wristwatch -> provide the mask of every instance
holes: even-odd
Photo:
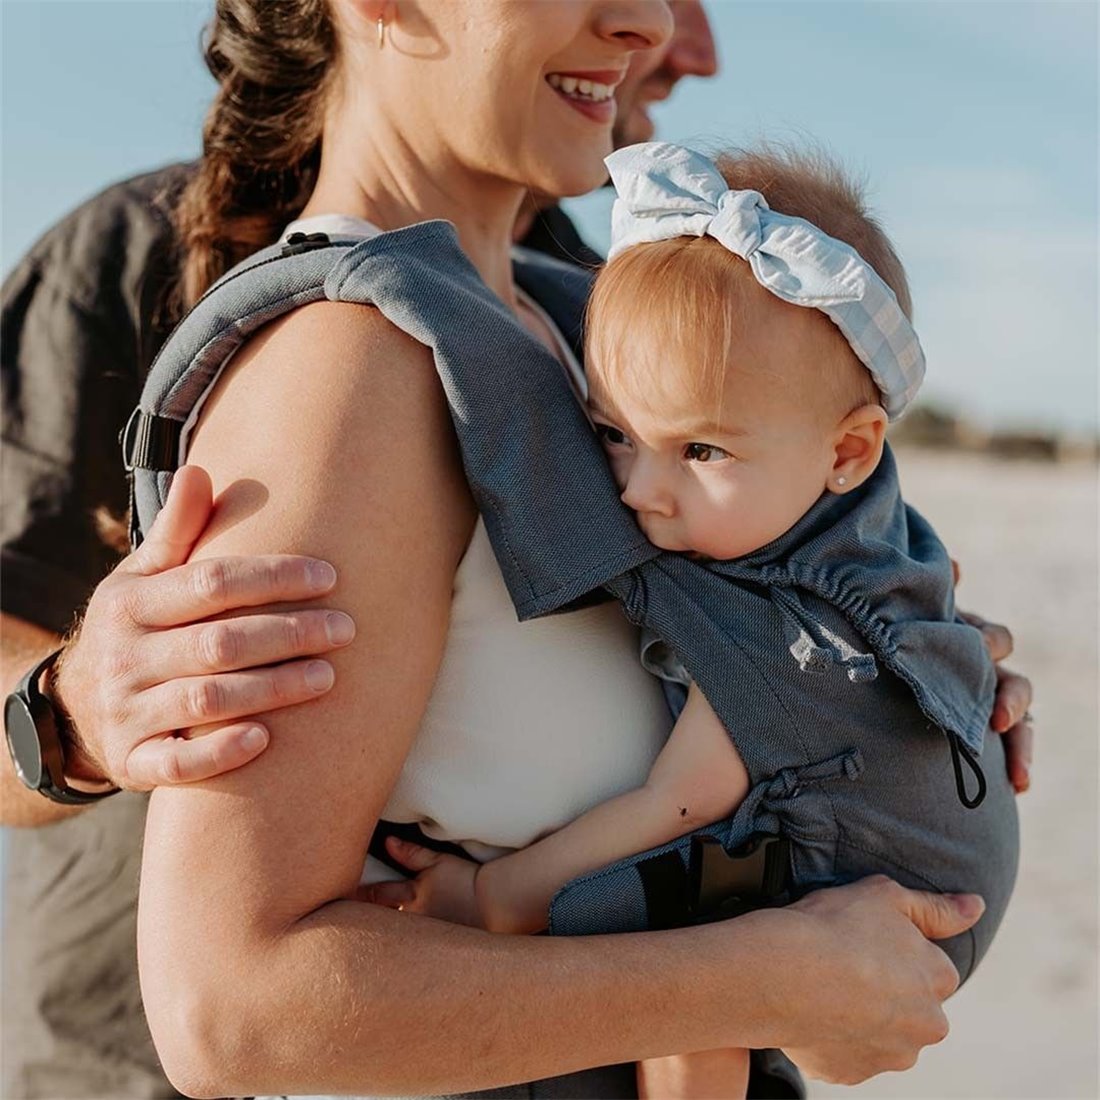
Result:
[[[24,676],[6,700],[4,710],[4,722],[8,747],[17,775],[25,786],[56,802],[72,805],[95,802],[118,792],[119,788],[93,793],[74,789],[67,784],[64,772],[64,754],[60,733],[64,720],[50,698],[40,690],[39,681],[42,674],[52,667],[62,653],[61,648],[46,657]]]

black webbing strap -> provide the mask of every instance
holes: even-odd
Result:
[[[646,904],[648,925],[651,930],[669,929],[683,926],[689,922],[690,916],[687,891],[688,880],[684,862],[674,850],[638,862],[634,869],[640,877]]]
[[[124,464],[128,472],[138,468],[158,471],[174,471],[178,466],[179,446],[183,422],[143,411],[136,407],[120,435]]]

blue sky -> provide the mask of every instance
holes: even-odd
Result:
[[[820,140],[870,183],[870,195],[909,269],[919,329],[930,362],[926,396],[955,404],[982,423],[1095,429],[1097,413],[1097,71],[1098,7],[1090,0],[711,0],[709,7],[723,63],[719,79],[685,82],[656,115],[662,137],[714,148],[763,136]],[[198,153],[201,116],[212,87],[199,58],[198,35],[211,5],[201,0],[0,0],[3,33],[0,120],[0,261],[5,272],[46,226],[78,202],[115,178]],[[593,241],[606,238],[607,194],[575,204]]]

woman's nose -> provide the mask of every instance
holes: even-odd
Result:
[[[632,50],[651,49],[665,44],[672,35],[674,24],[672,14],[666,0],[606,0],[597,14],[597,30],[603,38],[613,38],[627,45]]]
[[[674,514],[675,508],[674,498],[659,470],[655,469],[653,465],[643,460],[636,460],[632,465],[621,495],[622,502],[635,512],[654,514],[670,517]]]

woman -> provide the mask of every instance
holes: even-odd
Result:
[[[354,902],[366,842],[385,806],[418,785],[452,811],[475,810],[472,821],[441,826],[491,846],[517,844],[643,775],[669,725],[656,688],[636,666],[632,637],[613,608],[594,609],[517,630],[506,677],[524,688],[506,722],[493,712],[504,694],[500,666],[477,662],[494,573],[465,483],[429,353],[367,309],[324,303],[303,308],[263,332],[237,355],[203,413],[190,458],[210,470],[221,506],[197,557],[263,551],[312,553],[335,563],[342,581],[335,597],[360,626],[356,642],[334,656],[338,685],[318,702],[268,716],[274,741],[250,770],[154,794],[148,825],[139,946],[147,1014],[168,1073],[190,1095],[270,1092],[434,1093],[489,1087],[692,1048],[784,1046],[812,1073],[845,1081],[912,1064],[920,1047],[946,1033],[939,1004],[958,980],[944,957],[921,937],[954,935],[977,919],[973,901],[926,898],[878,880],[818,894],[788,909],[688,931],[567,941],[495,937]],[[398,6],[379,0],[289,0],[280,4],[223,2],[211,47],[222,88],[208,127],[205,172],[192,194],[191,292],[217,272],[226,216],[258,245],[295,208],[297,172],[255,173],[290,136],[293,162],[323,150],[303,216],[341,214],[388,230],[436,216],[450,219],[483,280],[554,353],[565,354],[545,315],[515,294],[509,252],[512,225],[527,188],[558,196],[586,190],[600,182],[612,108],[565,92],[564,79],[613,86],[633,50],[656,47],[669,31],[664,4],[629,0],[530,5],[513,0],[437,1]],[[569,805],[547,805],[509,834],[518,807],[493,805],[548,762],[534,757],[523,726],[537,724],[536,692],[556,701],[555,722],[590,732],[587,789],[554,786]],[[508,759],[487,791],[449,771],[439,785],[408,755],[450,736],[454,762],[469,765],[475,732],[496,733],[482,760]],[[543,1087],[535,1095],[612,1094],[612,1072]],[[474,623],[473,647],[457,631]]]

